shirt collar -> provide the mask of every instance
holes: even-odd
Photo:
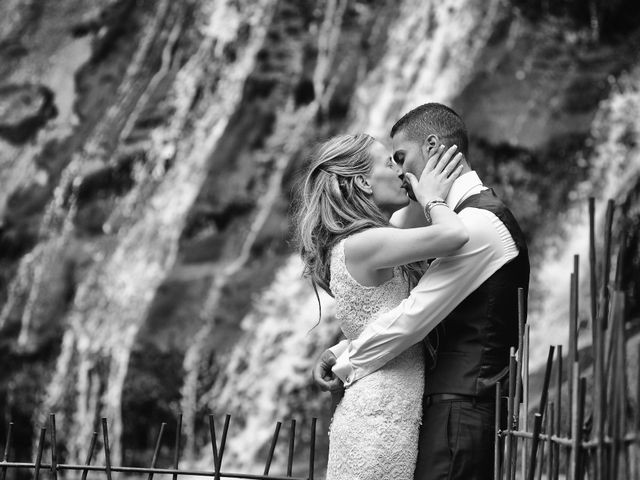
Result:
[[[454,210],[460,202],[470,196],[484,189],[482,182],[475,171],[471,171],[459,176],[454,182],[447,196],[446,202]]]

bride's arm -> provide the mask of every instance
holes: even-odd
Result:
[[[414,201],[410,201],[407,205],[396,211],[391,216],[389,222],[393,227],[405,229],[406,228],[414,228],[428,226],[421,205]]]
[[[376,270],[401,265],[432,258],[447,256],[459,249],[468,241],[468,234],[465,228],[456,215],[446,206],[438,204],[431,209],[431,214],[434,221],[433,225],[425,227],[404,229],[392,228],[376,228],[365,231],[348,238],[345,243],[345,254],[350,264],[364,270]]]

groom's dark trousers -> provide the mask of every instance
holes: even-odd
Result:
[[[523,288],[526,296],[529,280],[529,260],[524,236],[512,214],[490,189],[465,199],[455,212],[471,207],[485,209],[496,215],[509,231],[519,252],[518,256],[501,268],[468,297],[443,321],[434,367],[426,370],[423,415],[415,480],[493,480],[494,443],[495,439],[495,385],[500,382],[504,393],[508,388],[509,349],[518,344],[518,288]],[[506,415],[503,407],[500,424],[504,425]]]

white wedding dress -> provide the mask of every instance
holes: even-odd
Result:
[[[418,446],[419,427],[421,420],[424,383],[424,361],[422,344],[417,344],[404,352],[377,371],[360,379],[347,389],[336,409],[331,423],[329,435],[329,453],[326,480],[413,480]],[[331,272],[330,287],[336,301],[336,314],[343,332],[348,339],[354,340],[372,319],[398,305],[408,294],[408,287],[400,269],[396,267],[392,279],[378,286],[370,287],[359,284],[346,270],[343,239],[333,249],[331,257]]]

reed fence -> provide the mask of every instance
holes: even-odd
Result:
[[[58,480],[58,473],[69,471],[80,472],[80,480],[86,480],[89,472],[103,472],[107,480],[112,480],[113,473],[118,472],[131,476],[147,475],[147,480],[153,480],[154,475],[170,475],[173,480],[177,480],[178,476],[212,477],[216,480],[223,478],[233,478],[251,480],[314,480],[314,473],[316,426],[317,418],[311,419],[308,472],[305,476],[292,476],[296,433],[296,419],[291,419],[289,426],[287,468],[286,475],[271,475],[270,470],[282,423],[277,421],[262,474],[254,474],[227,472],[221,470],[231,416],[226,414],[219,445],[216,439],[214,416],[209,414],[209,427],[213,466],[211,470],[179,469],[182,429],[182,415],[178,415],[172,468],[158,468],[157,463],[166,423],[162,423],[158,433],[152,458],[148,467],[116,466],[112,464],[108,431],[108,425],[106,417],[101,419],[102,434],[105,464],[101,465],[91,465],[98,439],[98,432],[94,432],[90,440],[84,465],[58,463],[58,449],[57,444],[55,414],[50,414],[49,423],[50,463],[42,463],[47,433],[47,427],[41,426],[35,462],[14,462],[9,459],[14,423],[9,423],[2,461],[0,463],[0,480],[5,480],[9,469],[32,471],[32,480],[37,480],[43,470],[49,473],[52,480]]]
[[[579,351],[579,315],[580,257],[576,254],[570,280],[570,304],[568,353],[563,357],[563,345],[550,345],[539,401],[534,405],[530,389],[529,353],[530,349],[530,327],[526,322],[526,305],[523,291],[519,290],[519,345],[510,351],[508,393],[504,398],[500,383],[496,387],[495,406],[496,410],[494,472],[494,480],[560,480],[595,480],[640,479],[640,375],[636,379],[633,391],[627,377],[627,342],[629,335],[625,303],[623,269],[627,247],[627,233],[623,224],[615,274],[611,282],[612,232],[614,202],[609,200],[605,216],[603,253],[600,272],[597,268],[595,238],[595,202],[592,197],[589,201],[589,268],[591,344]],[[80,480],[86,480],[89,472],[99,472],[111,480],[113,473],[120,472],[128,476],[147,475],[147,480],[153,480],[154,475],[169,475],[175,480],[180,476],[194,476],[256,480],[314,480],[316,417],[311,422],[308,471],[305,476],[292,476],[297,421],[289,421],[287,475],[271,475],[270,470],[282,423],[277,421],[262,474],[222,472],[222,462],[229,429],[230,415],[226,415],[219,445],[216,439],[214,415],[208,416],[213,465],[211,470],[179,469],[182,415],[178,416],[172,468],[158,468],[157,463],[166,422],[161,424],[150,464],[146,467],[116,466],[112,464],[106,417],[101,420],[105,465],[92,465],[98,438],[97,431],[92,434],[84,465],[58,463],[55,415],[50,413],[49,422],[50,463],[43,462],[47,428],[41,426],[35,460],[31,462],[15,462],[10,459],[13,423],[9,423],[0,470],[0,480],[6,480],[8,470],[28,470],[36,480],[44,470],[55,480],[61,472],[79,472]],[[506,426],[501,425],[504,400],[507,405]],[[640,360],[640,342],[637,353]]]
[[[564,357],[562,345],[550,346],[539,400],[531,398],[529,383],[530,326],[526,324],[524,294],[519,291],[519,346],[510,350],[508,392],[505,398],[500,385],[496,386],[495,406],[496,410],[494,473],[495,480],[557,480],[563,478],[570,480],[595,480],[640,479],[640,377],[636,378],[633,387],[627,377],[627,342],[631,331],[626,312],[623,271],[628,245],[626,226],[622,226],[615,276],[611,280],[612,228],[615,205],[612,199],[608,201],[605,218],[603,251],[600,270],[596,261],[595,222],[595,200],[589,198],[589,310],[591,325],[590,345],[579,350],[579,316],[580,256],[574,255],[573,271],[570,275],[570,298],[568,351]],[[506,427],[500,419],[505,399],[507,412]],[[640,372],[636,364],[635,375]]]

